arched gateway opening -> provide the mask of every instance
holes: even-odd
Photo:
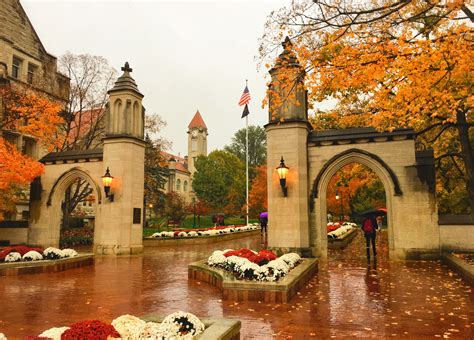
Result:
[[[50,205],[51,211],[50,221],[55,244],[59,244],[62,248],[67,247],[73,247],[78,248],[85,246],[92,249],[96,226],[101,226],[100,206],[102,199],[101,189],[88,172],[88,171],[79,167],[75,167],[62,174],[57,180],[50,191],[47,204]],[[52,202],[60,202],[60,204],[52,204]]]
[[[355,149],[349,149],[331,158],[321,169],[314,181],[311,195],[314,200],[313,215],[315,210],[319,212],[315,216],[315,229],[311,236],[315,243],[319,245],[319,255],[326,258],[327,256],[328,243],[326,235],[327,231],[328,205],[328,201],[334,198],[334,186],[329,184],[334,184],[334,178],[343,170],[356,164],[360,166],[361,168],[373,173],[382,184],[387,212],[384,223],[387,227],[388,236],[388,248],[389,252],[395,248],[394,238],[393,203],[392,205],[393,196],[402,194],[401,193],[397,178],[391,169],[377,156],[366,151]],[[360,216],[354,210],[350,219],[354,222],[360,222]],[[338,199],[345,199],[342,195]]]

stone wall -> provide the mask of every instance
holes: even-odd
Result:
[[[23,8],[18,0],[2,0],[2,4],[0,8],[0,78],[5,71],[3,77],[19,84],[27,82],[28,66],[30,64],[36,67],[36,72],[33,78],[33,87],[38,90],[43,91],[58,100],[64,105],[68,99],[69,93],[69,79],[65,76],[57,72],[57,61],[55,57],[47,53],[25,12]],[[12,77],[12,65],[14,56],[22,60],[22,67],[20,67],[20,75],[17,79]]]
[[[439,229],[437,223],[437,209],[434,195],[429,192],[427,185],[423,184],[417,176],[414,141],[412,139],[384,141],[383,140],[373,142],[363,141],[353,144],[346,143],[334,144],[327,146],[316,146],[310,147],[308,152],[309,174],[309,181],[308,185],[312,185],[318,174],[331,158],[350,149],[363,151],[377,157],[385,163],[388,168],[392,170],[398,181],[401,194],[397,193],[392,179],[388,171],[380,162],[362,153],[355,151],[342,157],[336,161],[328,168],[318,184],[317,196],[314,200],[314,209],[310,215],[310,230],[312,246],[316,255],[325,256],[327,244],[325,233],[326,227],[326,193],[328,183],[334,173],[345,165],[354,162],[360,163],[372,169],[379,177],[384,185],[387,199],[390,257],[395,258],[404,258],[414,256],[429,257],[439,253]]]
[[[23,244],[27,244],[28,240],[28,228],[0,228],[0,241],[9,241],[10,244],[14,245]]]
[[[441,251],[461,251],[474,252],[474,225],[440,225],[440,235]]]

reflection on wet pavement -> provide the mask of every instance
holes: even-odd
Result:
[[[370,338],[401,337],[413,339],[444,337],[464,339],[472,338],[474,303],[472,289],[459,276],[437,261],[399,262],[387,260],[386,231],[378,236],[379,259],[377,264],[367,264],[364,254],[365,242],[359,234],[345,251],[330,250],[328,261],[320,264],[320,273],[287,304],[273,304],[261,302],[240,302],[222,301],[220,291],[215,287],[187,279],[187,263],[206,258],[215,249],[247,247],[258,250],[262,248],[260,236],[244,238],[206,246],[166,247],[148,248],[143,256],[121,257],[115,258],[97,257],[95,266],[78,268],[63,272],[6,277],[0,277],[0,330],[11,339],[37,334],[50,327],[67,325],[79,320],[94,319],[109,321],[122,314],[144,315],[149,314],[165,315],[178,310],[188,311],[201,317],[210,316],[240,319],[242,323],[241,339],[296,338],[338,338],[359,337]]]

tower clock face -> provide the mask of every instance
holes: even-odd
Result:
[[[197,136],[198,132],[198,130],[194,129],[196,130],[192,130],[192,136],[195,137]]]

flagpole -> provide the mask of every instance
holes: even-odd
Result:
[[[246,225],[250,224],[249,223],[249,182],[248,163],[249,154],[248,137],[248,114],[246,117]],[[246,80],[246,86],[248,86],[248,80]]]
[[[248,148],[249,150],[248,141],[248,114],[246,117],[246,225],[250,224],[249,223],[249,181],[248,162]]]

